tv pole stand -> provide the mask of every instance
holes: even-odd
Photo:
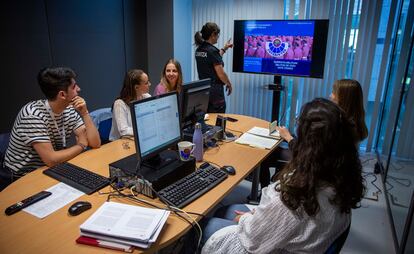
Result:
[[[280,103],[280,99],[281,91],[285,90],[284,89],[284,85],[283,87],[281,80],[282,76],[276,75],[275,74],[273,84],[269,84],[268,87],[269,90],[273,91],[272,99],[272,113],[271,120],[272,122],[276,120],[278,121],[278,125],[279,123],[279,119]]]

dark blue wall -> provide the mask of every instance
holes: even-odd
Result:
[[[25,1],[5,1],[0,4],[0,27],[1,37],[0,42],[1,68],[0,102],[1,112],[0,132],[10,131],[17,113],[24,104],[31,100],[44,98],[36,82],[36,75],[41,68],[47,66],[67,66],[73,68],[78,74],[77,80],[82,90],[81,94],[86,100],[90,111],[103,107],[109,107],[117,96],[121,87],[124,74],[130,68],[148,69],[146,1],[123,0],[74,0],[70,1],[56,0],[37,0]]]

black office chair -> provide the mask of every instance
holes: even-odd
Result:
[[[0,136],[0,191],[7,187],[10,184],[2,181],[4,180],[1,179],[7,178],[9,174],[4,170],[7,170],[3,168],[3,164],[6,151],[9,143],[10,137],[10,133],[1,133]]]
[[[339,254],[346,240],[350,230],[350,226],[352,225],[349,225],[343,233],[333,242],[325,252],[324,254]]]

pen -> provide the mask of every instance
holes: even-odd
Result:
[[[76,241],[77,243],[106,248],[116,250],[118,250],[130,253],[133,251],[133,247],[128,245],[101,240],[95,239],[90,237],[80,236]]]

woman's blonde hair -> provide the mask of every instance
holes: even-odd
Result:
[[[183,81],[181,65],[180,64],[177,60],[172,58],[173,59],[169,59],[164,66],[161,76],[161,83],[163,83],[167,89],[167,92],[175,91],[180,92],[181,90],[182,85]],[[166,77],[166,69],[168,64],[171,64],[169,63],[174,64],[178,72],[178,77],[176,83],[177,84],[171,84]]]

